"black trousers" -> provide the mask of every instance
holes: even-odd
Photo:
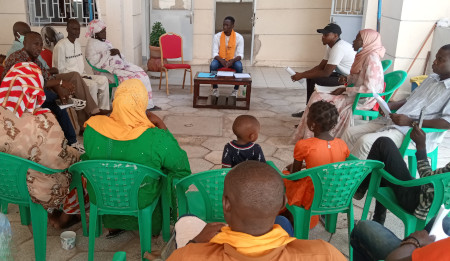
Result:
[[[316,84],[323,86],[339,86],[340,84],[338,81],[340,74],[336,72],[334,72],[328,77],[322,77],[318,78],[306,79],[307,85],[307,97],[306,101],[307,105],[311,96],[314,91],[315,85]]]
[[[382,161],[385,165],[384,169],[394,177],[403,181],[413,180],[414,179],[411,175],[405,162],[394,142],[389,138],[385,137],[381,137],[376,140],[371,149],[367,159]],[[393,184],[383,179],[382,180],[380,186],[386,186],[392,188],[401,207],[412,215],[419,204],[420,196],[420,187],[404,187]],[[375,209],[374,217],[380,217],[385,215],[386,211],[385,207],[377,201]],[[358,190],[363,191],[368,189],[370,178],[369,174],[362,183]]]

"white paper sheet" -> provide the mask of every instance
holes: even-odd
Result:
[[[234,77],[237,78],[251,78],[250,74],[246,73],[234,73]]]
[[[315,90],[318,92],[325,93],[330,93],[337,89],[341,88],[345,88],[345,86],[344,85],[328,87],[329,86],[321,86],[316,84],[315,86]]]
[[[292,76],[296,74],[296,72],[292,69],[290,67],[286,67],[285,70]]]
[[[374,97],[377,101],[380,107],[383,111],[385,115],[386,119],[387,118],[391,117],[388,115],[392,112],[391,111],[388,105],[383,98],[378,95],[377,93],[373,93]]]
[[[436,237],[436,241],[447,238],[449,236],[444,232],[442,222],[443,224],[443,219],[447,216],[450,210],[450,209],[445,209],[445,207],[443,204],[440,209],[433,225],[430,231],[430,235],[435,235]]]
[[[232,77],[234,74],[234,72],[230,71],[218,71],[217,74],[218,77]]]

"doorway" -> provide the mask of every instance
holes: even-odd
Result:
[[[252,61],[253,32],[254,0],[216,0],[215,25],[215,33],[220,33],[223,29],[223,21],[225,17],[230,16],[235,17],[235,25],[234,30],[238,33],[242,35],[244,39],[244,56],[243,60]]]
[[[192,54],[193,46],[193,0],[153,0],[149,1],[150,9],[150,15],[149,19],[150,21],[149,32],[151,32],[152,25],[156,22],[161,22],[166,32],[172,32],[181,36],[183,41],[183,55],[184,61],[191,61],[193,56]]]

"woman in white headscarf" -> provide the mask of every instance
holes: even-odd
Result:
[[[154,110],[160,110],[159,106],[155,106],[152,100],[152,90],[150,80],[146,72],[142,68],[127,61],[125,59],[118,49],[114,48],[113,47],[110,41],[106,40],[106,25],[100,20],[92,20],[89,24],[87,29],[86,36],[89,38],[86,47],[86,53],[85,51],[86,58],[92,65],[98,68],[106,70],[111,73],[117,75],[120,82],[122,82],[128,79],[140,79],[144,84],[148,93],[148,105],[147,109]],[[111,80],[111,74],[107,74],[106,76]],[[102,74],[98,72],[93,72],[97,74]]]

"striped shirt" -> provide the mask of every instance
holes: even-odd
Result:
[[[424,120],[437,119],[443,119],[450,123],[450,78],[444,80],[440,80],[439,76],[433,73],[417,88],[412,92],[407,101],[401,108],[397,110],[396,114],[403,114],[415,120],[418,120],[422,108],[424,108]],[[430,152],[434,150],[442,140],[446,133],[446,132],[434,132],[426,134],[426,143],[427,151]],[[379,117],[376,121],[382,120],[388,125],[378,131],[382,131],[394,128],[405,134],[409,131],[410,127],[408,126],[399,126],[392,123],[391,119],[387,119],[383,117]]]
[[[260,145],[251,142],[244,145],[239,145],[233,140],[226,144],[223,151],[222,166],[228,168],[233,167],[238,164],[245,161],[250,160],[254,160],[262,162],[266,162],[263,152]]]
[[[434,189],[432,184],[428,183],[421,186],[421,190],[419,200],[419,204],[415,210],[414,215],[418,218],[423,220],[426,219],[428,213],[434,198]],[[417,162],[418,170],[420,178],[431,176],[448,172],[450,172],[450,161],[445,167],[432,171],[432,170],[428,161],[426,151],[422,150],[418,150],[416,153]]]

